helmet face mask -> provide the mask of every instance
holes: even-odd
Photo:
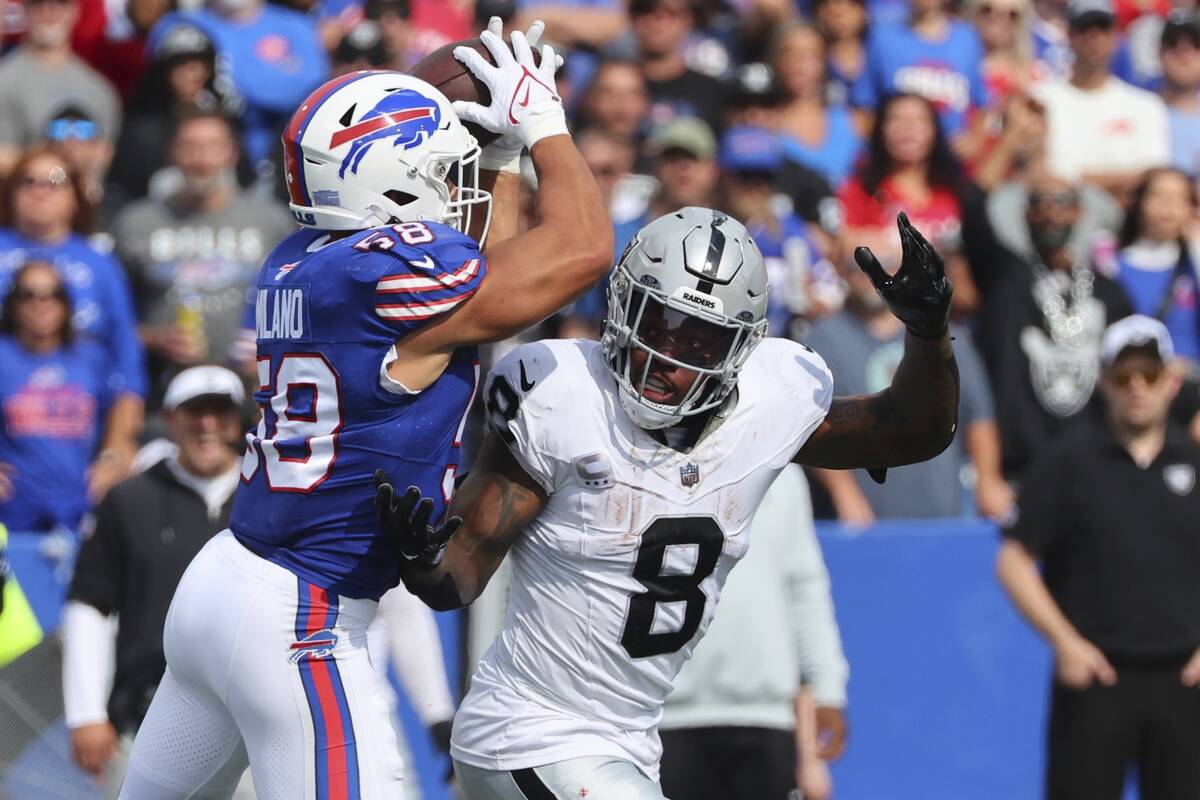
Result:
[[[317,89],[296,112],[283,135],[286,173],[292,216],[303,226],[329,230],[357,230],[397,222],[423,221],[442,222],[483,241],[490,221],[491,195],[479,188],[479,145],[462,125],[445,97],[428,83],[401,73],[382,70],[359,72],[337,78]]]
[[[659,430],[721,406],[734,387],[739,371],[766,330],[766,267],[758,250],[740,223],[706,209],[687,208],[645,226],[621,257],[609,286],[609,304],[602,344],[610,371],[619,385],[620,405],[638,427]],[[699,275],[697,264],[688,265],[689,238],[703,237],[701,252],[710,240],[720,241],[722,248],[707,248],[717,253],[715,264],[707,257],[703,264],[718,270],[709,281]],[[694,376],[686,389],[678,383],[682,369]],[[733,245],[727,258],[718,251]],[[724,280],[722,288],[716,288],[716,280]]]

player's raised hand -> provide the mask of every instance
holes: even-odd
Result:
[[[387,475],[381,470],[376,470],[374,476],[377,515],[383,529],[399,541],[402,555],[407,560],[424,567],[434,567],[439,564],[449,541],[463,521],[458,517],[450,517],[436,528],[429,523],[434,507],[432,499],[422,498],[419,488],[411,485],[398,500]]]
[[[888,305],[892,313],[903,322],[910,333],[920,338],[937,339],[946,333],[953,287],[946,276],[943,260],[930,244],[910,222],[906,214],[902,212],[898,215],[897,222],[902,245],[902,262],[895,276],[888,274],[868,247],[857,247],[854,254],[857,264],[871,279],[877,291]]]
[[[453,107],[461,120],[475,123],[502,136],[514,133],[524,146],[531,148],[544,137],[568,133],[562,102],[556,91],[554,74],[561,61],[550,44],[540,46],[540,61],[535,63],[533,51],[545,25],[537,20],[527,32],[513,31],[510,35],[512,51],[506,46],[500,34],[492,23],[480,36],[496,64],[489,64],[479,53],[465,46],[454,49],[454,56],[489,88],[491,105],[455,100]]]

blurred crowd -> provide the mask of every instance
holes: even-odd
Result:
[[[808,343],[830,363],[839,394],[876,392],[888,386],[903,353],[904,330],[853,263],[854,247],[869,246],[890,270],[902,256],[894,219],[902,210],[937,247],[955,286],[953,324],[962,388],[958,441],[932,462],[891,470],[882,485],[859,473],[814,470],[809,474],[814,512],[862,528],[881,518],[985,516],[1004,521],[1033,465],[1064,432],[1098,413],[1103,332],[1114,321],[1136,313],[1162,322],[1174,346],[1170,369],[1183,383],[1169,411],[1178,428],[1200,442],[1200,308],[1198,302],[1200,135],[1200,13],[1192,0],[26,0],[0,0],[0,523],[18,532],[80,531],[111,488],[141,471],[148,498],[176,491],[204,500],[209,524],[195,534],[199,542],[224,525],[237,467],[212,450],[254,420],[255,351],[248,301],[262,258],[291,229],[278,140],[288,117],[310,91],[332,76],[367,68],[406,69],[448,42],[474,37],[493,14],[515,29],[543,18],[547,37],[567,58],[558,80],[576,141],[605,195],[616,230],[615,260],[644,223],[685,205],[717,207],[748,225],[770,266],[770,333]],[[526,336],[597,336],[604,323],[606,295],[602,285]],[[190,376],[174,396],[167,389],[184,370],[201,365],[228,366],[250,391]],[[100,768],[117,745],[110,734],[77,746],[77,761]],[[71,593],[105,612],[121,605],[104,581]],[[136,519],[147,508],[132,488],[109,504]],[[216,395],[228,401],[215,409],[189,402]],[[528,169],[524,188],[531,199],[536,176]]]

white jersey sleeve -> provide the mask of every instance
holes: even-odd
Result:
[[[775,422],[772,427],[778,432],[777,445],[768,463],[772,468],[779,469],[792,460],[827,415],[833,398],[833,375],[821,356],[806,346],[788,339],[769,338],[761,342],[739,381],[739,385],[762,382],[767,390],[755,392],[754,398],[759,411]]]
[[[563,482],[570,461],[559,440],[564,432],[562,409],[571,407],[573,388],[558,360],[571,353],[565,348],[542,342],[533,342],[514,348],[489,373],[484,389],[488,426],[504,440],[512,454],[530,476],[536,480],[549,495]]]

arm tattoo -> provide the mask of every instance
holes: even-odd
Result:
[[[435,570],[411,570],[405,577],[406,586],[435,610],[445,610],[467,606],[477,598],[517,537],[542,509],[548,499],[541,487],[518,464],[503,442],[490,433],[472,469],[462,486],[456,491],[449,513],[463,517],[463,524],[450,542],[442,562]]]

